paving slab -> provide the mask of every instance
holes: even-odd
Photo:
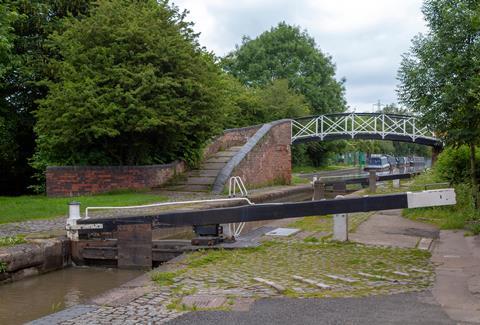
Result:
[[[438,236],[438,230],[435,226],[409,220],[401,216],[401,210],[391,210],[387,211],[380,211],[369,217],[369,219],[360,225],[354,233],[349,234],[349,239],[352,241],[370,245],[374,245],[409,248],[415,248],[422,238],[427,237],[434,238]]]
[[[478,251],[479,247],[477,238],[465,238],[463,231],[441,231],[440,236],[433,253],[432,260],[437,265],[436,270],[436,278],[432,292],[435,298],[451,318],[457,321],[466,322],[480,323],[480,300],[478,296],[475,296],[476,290],[475,281],[480,274],[480,260],[478,257]]]

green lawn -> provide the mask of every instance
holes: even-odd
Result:
[[[0,196],[0,223],[16,222],[37,219],[45,219],[59,216],[66,215],[68,210],[67,203],[73,201],[80,202],[82,210],[88,206],[117,206],[138,205],[164,201],[167,199],[161,196],[139,192],[128,192],[126,193],[118,193],[62,198],[50,198],[43,195],[10,197]]]
[[[329,165],[327,166],[318,167],[310,166],[293,166],[292,171],[294,173],[313,173],[321,171],[330,171],[351,168],[356,167],[352,165]]]

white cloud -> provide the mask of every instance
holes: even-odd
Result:
[[[243,35],[254,37],[281,21],[301,26],[314,38],[323,52],[331,55],[337,67],[337,77],[346,77],[346,92],[348,104],[360,111],[369,111],[377,100],[387,103],[395,102],[396,73],[401,59],[401,54],[408,50],[411,38],[416,34],[425,30],[423,19],[420,10],[423,0],[296,0],[240,0],[236,1],[218,0],[173,0],[179,7],[190,11],[188,19],[195,23],[195,30],[201,33],[200,43],[220,56],[234,49],[235,45],[240,43]]]

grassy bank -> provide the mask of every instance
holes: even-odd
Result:
[[[453,206],[407,209],[403,210],[403,215],[410,219],[434,224],[443,229],[469,229],[478,234],[480,228],[476,225],[480,217],[480,212],[474,209],[473,204],[470,187],[466,184],[454,185],[456,196],[457,204]],[[444,182],[436,176],[434,172],[430,171],[415,178],[409,186],[409,190],[414,191],[424,190],[426,184],[435,184],[433,183]]]
[[[59,216],[66,215],[67,211],[67,203],[74,201],[80,202],[82,207],[91,206],[115,206],[138,205],[164,201],[167,199],[161,196],[139,192],[127,192],[123,193],[114,193],[97,195],[62,198],[50,198],[43,195],[10,197],[0,197],[0,223],[18,222],[36,219],[45,219]]]
[[[331,165],[318,167],[310,166],[293,166],[292,169],[292,173],[313,173],[323,171],[332,171],[351,168],[356,167],[352,165],[345,165],[341,164],[343,165]]]

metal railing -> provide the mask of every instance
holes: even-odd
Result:
[[[237,197],[239,198],[232,197],[234,198],[215,199],[197,200],[183,201],[167,202],[151,204],[146,205],[128,206],[114,206],[92,207],[85,207],[85,219],[89,219],[89,211],[96,210],[112,210],[117,209],[121,210],[126,209],[136,209],[154,207],[168,206],[177,205],[186,205],[202,203],[213,203],[217,202],[238,201],[245,201],[249,205],[254,205],[247,197]]]
[[[237,187],[242,197],[247,197],[248,193],[243,181],[241,177],[239,176],[234,176],[229,178],[229,197],[236,197]]]
[[[248,192],[241,177],[239,176],[234,176],[229,179],[229,198],[235,197],[237,192],[237,188],[242,197],[247,198],[248,196]],[[233,236],[234,238],[238,238],[243,230],[245,226],[245,221],[240,223],[228,223],[228,230],[229,234]]]
[[[419,127],[416,117],[403,115],[376,113],[341,113],[339,114],[329,114],[306,118],[301,118],[292,120],[292,143],[299,140],[315,137],[323,141],[327,137],[333,137],[337,136],[349,137],[353,139],[360,135],[364,136],[369,135],[384,139],[390,136],[398,136],[404,138],[408,138],[414,143],[419,137],[433,142],[431,143],[442,142],[426,127]]]

